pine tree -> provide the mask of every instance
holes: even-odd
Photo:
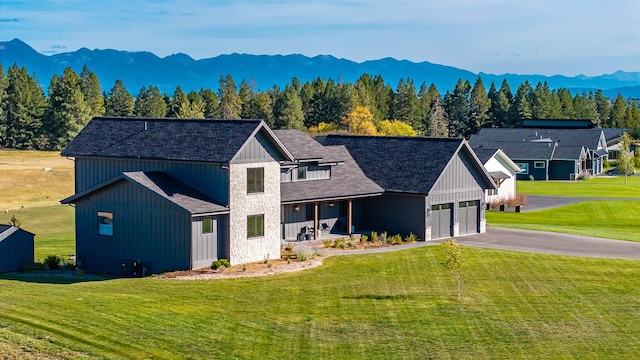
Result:
[[[597,90],[595,97],[596,107],[599,117],[598,123],[600,126],[604,126],[609,123],[609,119],[611,108],[610,102],[603,94],[602,90]]]
[[[622,96],[621,94],[618,94],[615,100],[611,109],[610,115],[610,119],[608,125],[612,128],[621,128],[625,126],[625,114],[627,106],[627,102]]]
[[[147,88],[143,86],[136,97],[134,107],[134,114],[138,117],[153,117],[155,118],[167,116],[167,105],[163,97],[160,93],[159,88],[151,85]]]
[[[190,105],[187,96],[179,85],[175,89],[173,94],[168,104],[167,116],[171,118],[180,118],[181,112],[186,108],[187,113]]]
[[[443,138],[449,137],[449,118],[443,105],[443,101],[438,96],[432,108],[432,115],[430,120],[433,125],[433,136]]]
[[[69,66],[64,71],[61,77],[54,75],[49,86],[49,103],[47,114],[44,119],[43,127],[46,132],[49,139],[49,148],[55,150],[61,150],[78,134],[91,118],[91,108],[85,103],[81,85],[82,80],[78,74],[73,71]]]
[[[427,88],[426,84],[424,81],[421,85],[418,95],[418,106],[421,125],[418,127],[417,134],[421,136],[433,136],[433,123],[430,121],[433,114],[433,105],[435,102],[435,97],[440,97],[440,94],[434,84],[432,84]]]
[[[101,116],[105,114],[105,101],[100,82],[95,74],[84,64],[80,77],[81,80],[80,85],[84,100],[90,110],[90,117]]]
[[[424,129],[422,125],[422,118],[419,112],[419,103],[415,86],[412,80],[408,77],[406,81],[402,78],[398,82],[395,95],[393,97],[393,104],[391,114],[391,118],[407,123],[420,132],[424,132]]]
[[[7,130],[6,119],[7,93],[8,81],[7,77],[1,62],[0,64],[0,146],[5,143],[6,132]]]
[[[489,123],[489,110],[491,106],[491,101],[488,96],[482,80],[479,76],[472,88],[470,96],[469,123],[469,133],[464,135],[466,136],[477,133],[481,127],[486,127]]]
[[[470,134],[472,129],[468,116],[470,108],[470,96],[471,86],[468,80],[459,79],[452,92],[447,91],[444,100],[444,107],[449,117],[449,136],[456,137],[466,136]]]
[[[531,102],[532,118],[537,119],[545,119],[549,118],[550,112],[551,93],[547,82],[545,81],[544,83],[538,82],[538,83],[532,93],[531,98]]]
[[[33,77],[29,76],[25,67],[19,68],[16,64],[8,69],[6,84],[6,94],[3,120],[0,123],[0,135],[2,142],[0,146],[9,148],[22,149],[42,148],[46,147],[46,139],[41,141],[38,138],[42,124],[42,117],[45,111],[47,104],[43,89],[41,87]]]
[[[219,105],[217,95],[211,89],[207,89],[201,88],[199,92],[200,97],[204,103],[204,114],[205,118],[219,118],[218,109]]]
[[[225,76],[220,76],[219,83],[218,97],[219,99],[219,113],[222,119],[241,119],[242,102],[238,94],[235,82],[229,74]]]
[[[121,80],[116,80],[114,86],[110,90],[105,99],[105,115],[110,116],[133,116],[134,110],[134,99],[128,91]]]
[[[518,88],[515,95],[512,105],[510,109],[509,121],[508,126],[511,127],[515,127],[521,124],[523,120],[532,118],[532,113],[531,106],[529,100],[530,96],[529,95],[532,90],[531,86],[526,79]]]
[[[305,129],[304,124],[304,114],[302,110],[302,103],[299,94],[294,86],[287,84],[287,85],[279,100],[280,103],[278,107],[279,112],[275,115],[275,125],[277,129],[297,129],[301,130]]]

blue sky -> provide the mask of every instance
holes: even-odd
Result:
[[[388,57],[419,62],[424,61],[457,67],[475,72],[562,75],[598,75],[618,71],[640,71],[640,0],[308,0],[181,0],[177,1],[159,0],[0,0],[0,41],[19,38],[44,54],[74,51],[79,48],[148,51],[162,57],[181,51],[196,59],[208,58],[228,53],[330,55],[360,62]]]

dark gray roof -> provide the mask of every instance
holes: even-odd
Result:
[[[219,204],[213,199],[179,180],[163,172],[139,172],[125,172],[116,177],[94,187],[72,196],[61,201],[62,204],[72,203],[81,198],[106,187],[119,181],[128,181],[137,184],[183,209],[193,215],[200,214],[226,213],[230,210],[226,207]]]
[[[593,151],[597,149],[603,129],[553,129],[531,128],[482,128],[478,134],[471,135],[469,142],[474,150],[485,148],[495,149],[500,147],[511,159],[539,159],[543,160],[560,159],[580,159],[580,155],[583,148]]]
[[[495,148],[476,148],[478,149],[473,149],[474,152],[480,161],[484,164],[486,164],[494,155],[497,151],[499,149]]]
[[[234,157],[252,135],[261,129],[271,133],[261,120],[233,120],[141,118],[97,117],[92,119],[76,137],[62,152],[62,156],[89,156],[202,161],[227,163]]]
[[[613,140],[616,140],[621,137],[623,133],[628,132],[629,132],[629,129],[609,128],[604,128],[600,130],[602,130],[605,136],[605,138],[608,143]]]
[[[368,178],[374,181],[386,191],[427,194],[433,186],[449,162],[463,143],[463,139],[430,138],[420,137],[388,137],[366,136],[328,135],[324,141],[324,145],[344,145]]]
[[[303,132],[298,130],[277,130],[273,132],[293,155],[295,159],[304,162],[304,160],[314,160],[320,163],[332,163],[330,179],[301,181],[281,183],[281,201],[285,203],[327,199],[353,198],[381,194],[384,190],[365,175],[344,146],[323,146]]]

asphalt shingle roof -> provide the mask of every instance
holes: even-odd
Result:
[[[303,132],[298,130],[277,130],[273,132],[293,155],[296,160],[314,159],[319,162],[338,163],[332,166],[330,179],[288,182],[281,183],[281,201],[285,203],[325,199],[349,198],[366,196],[383,193],[383,189],[365,175],[344,146],[323,146]]]
[[[427,194],[433,186],[462,143],[462,139],[429,138],[421,137],[387,137],[336,135],[328,135],[324,141],[324,145],[344,145],[367,177],[373,180],[386,191]]]
[[[76,137],[62,152],[62,156],[95,156],[133,158],[182,160],[220,162],[229,162],[242,146],[261,124],[262,120],[236,120],[137,118],[97,117],[92,119]]]
[[[215,213],[220,213],[228,211],[229,209],[217,203],[213,199],[179,180],[163,172],[124,172],[123,176],[141,185],[151,191],[186,210],[192,214]]]

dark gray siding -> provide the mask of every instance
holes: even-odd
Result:
[[[228,170],[223,168],[220,164],[188,162],[135,159],[103,158],[88,158],[80,157],[75,159],[75,166],[76,194],[109,180],[127,171],[163,171],[197,189],[203,193],[210,196],[222,205],[228,205]]]
[[[331,167],[329,166],[305,165],[301,165],[307,167],[306,178],[302,179],[298,179],[299,171],[299,167],[291,168],[281,168],[281,182],[300,181],[318,180],[325,179],[330,179],[331,175]]]
[[[137,186],[123,180],[79,200],[76,204],[76,254],[87,270],[119,274],[122,268],[121,263],[128,260],[140,260],[147,269],[147,273],[158,273],[164,271],[190,268],[191,254],[191,217],[189,213],[146,191]],[[97,211],[113,213],[113,236],[102,236],[97,233]]]
[[[576,165],[575,161],[569,160],[552,160],[549,165],[549,180],[571,180],[575,178],[576,172]]]
[[[233,162],[236,163],[251,162],[263,160],[268,160],[270,161],[283,158],[278,151],[263,134],[257,134],[255,137],[251,138],[243,149],[234,157]]]
[[[400,234],[404,236],[412,232],[424,241],[425,231],[426,214],[425,203],[425,197],[421,195],[408,195],[400,194],[386,193],[379,197],[364,199],[357,208],[361,206],[362,218],[355,222],[356,232],[366,230],[370,230],[379,232],[386,231],[389,235]]]
[[[545,161],[543,160],[527,160],[513,159],[514,162],[524,169],[526,167],[526,171],[516,174],[516,180],[530,180],[530,177],[533,176],[534,180],[546,180],[547,174],[546,163],[544,168],[535,168],[534,163],[538,161]],[[524,166],[520,165],[522,164],[527,164]]]
[[[1,233],[0,234],[0,273],[6,272],[19,271],[28,265],[32,265],[34,261],[34,236],[30,233],[13,228]]]

